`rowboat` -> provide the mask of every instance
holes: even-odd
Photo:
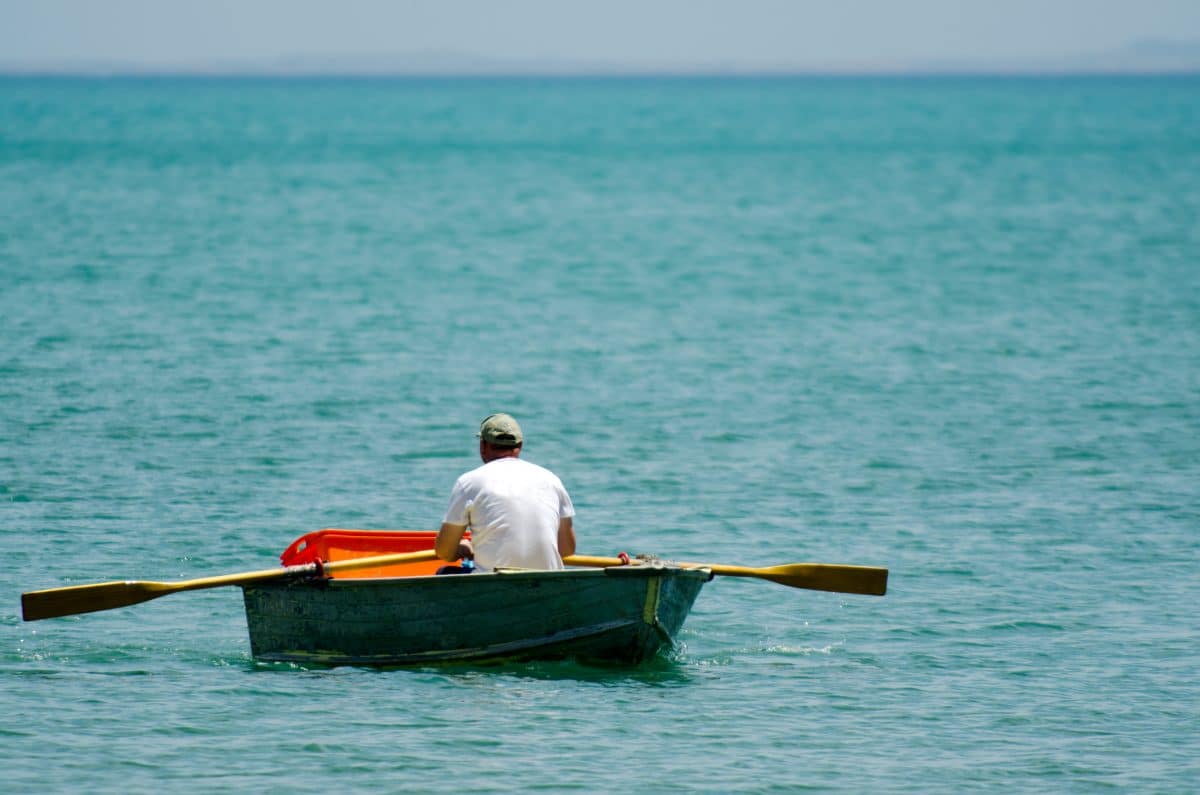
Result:
[[[639,565],[553,571],[502,569],[493,572],[451,576],[435,574],[442,561],[420,562],[345,571],[332,576],[248,583],[242,586],[252,655],[261,661],[384,666],[505,659],[544,659],[569,658],[627,664],[642,662],[671,647],[700,590],[713,577],[712,571],[653,561]],[[433,548],[434,533],[430,531],[375,531],[328,529],[301,536],[280,557],[285,567]]]
[[[564,571],[502,569],[484,574],[442,576],[433,550],[435,531],[367,531],[330,528],[301,536],[281,554],[282,567],[170,582],[121,580],[22,592],[22,620],[33,621],[126,607],[176,593],[228,586],[242,587],[253,656],[260,660],[326,664],[407,665],[438,662],[571,657],[619,663],[640,663],[672,645],[702,586],[714,576],[757,579],[809,590],[882,596],[887,591],[888,569],[879,567],[817,563],[793,563],[758,568],[716,563],[666,563],[653,558],[569,556]]]

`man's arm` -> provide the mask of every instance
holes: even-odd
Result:
[[[435,540],[434,550],[437,557],[443,560],[452,562],[460,558],[473,559],[473,548],[470,541],[462,538],[467,526],[447,523],[442,523]]]
[[[557,538],[557,544],[560,557],[565,558],[575,554],[576,539],[573,527],[573,521],[572,517],[564,517],[559,520],[559,524]]]

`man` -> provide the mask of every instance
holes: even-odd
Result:
[[[576,540],[573,525],[574,509],[570,498],[559,478],[547,469],[520,459],[524,436],[516,420],[508,414],[499,413],[484,418],[478,434],[480,456],[484,464],[458,478],[452,491],[449,506],[435,542],[435,552],[442,560],[473,559],[480,572],[502,567],[541,569],[563,569],[563,557],[574,554]],[[471,540],[462,538],[469,527]]]

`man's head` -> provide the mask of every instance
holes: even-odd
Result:
[[[520,426],[514,418],[504,413],[497,413],[489,416],[482,421],[478,435],[480,442],[480,454],[485,462],[501,457],[518,457],[523,443],[523,436]]]

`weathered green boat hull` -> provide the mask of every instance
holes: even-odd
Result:
[[[602,569],[553,571],[506,571],[484,574],[260,583],[243,587],[252,654],[259,660],[341,665],[405,665],[498,659],[552,659],[564,657],[631,664],[640,663],[671,646],[701,588],[713,575],[706,569],[686,569],[670,566],[630,566]]]

